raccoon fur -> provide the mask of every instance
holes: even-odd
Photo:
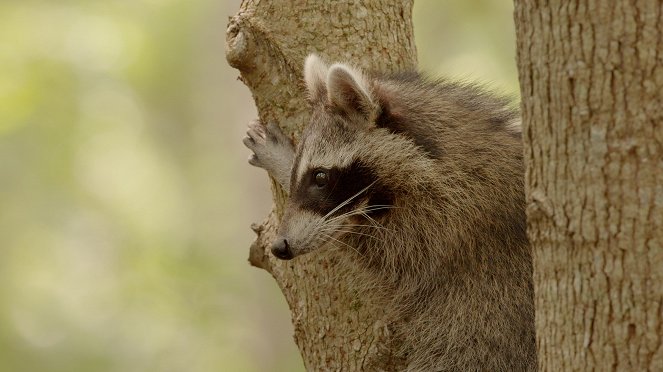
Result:
[[[411,371],[534,371],[536,367],[531,253],[526,236],[523,162],[519,114],[510,102],[473,85],[429,80],[414,72],[389,76],[369,75],[347,64],[327,65],[314,54],[305,59],[304,78],[312,109],[311,119],[295,149],[276,124],[251,123],[244,142],[253,152],[249,163],[267,169],[289,192],[289,199],[271,252],[280,259],[289,259],[321,249],[340,249],[361,268],[385,301],[386,310],[398,318],[396,333],[404,345],[400,353]]]

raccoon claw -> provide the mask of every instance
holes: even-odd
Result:
[[[244,145],[253,152],[248,160],[249,164],[265,169],[287,190],[289,186],[290,171],[294,157],[294,149],[289,138],[284,134],[276,123],[270,122],[265,126],[258,120],[254,120],[248,124],[247,136],[243,140]]]
[[[247,133],[248,137],[254,140],[259,139],[260,139],[264,140],[266,136],[265,133],[265,129],[258,119],[253,121],[248,124],[249,130],[248,128]]]
[[[251,165],[262,168],[261,164],[255,154],[251,154],[248,159],[248,163]]]
[[[284,136],[277,124],[271,123],[266,127],[258,120],[254,120],[248,124],[247,136],[243,140],[244,145],[248,148],[253,151],[248,160],[250,164],[271,171],[270,167],[270,163],[281,149],[280,148],[284,143],[289,145],[289,141],[284,141]]]

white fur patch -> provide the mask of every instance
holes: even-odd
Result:
[[[296,171],[295,186],[301,182],[304,175],[308,170],[317,168],[328,169],[336,167],[342,168],[351,164],[353,159],[354,153],[349,147],[345,148],[328,148],[312,135],[307,140],[302,149],[302,154],[298,168]]]
[[[330,67],[327,76],[327,86],[330,102],[343,108],[364,109],[370,108],[373,104],[369,88],[365,78],[361,72],[344,64],[337,63]],[[348,107],[350,105],[359,103],[363,107]]]
[[[293,213],[289,214],[287,223],[280,226],[280,234],[289,241],[292,249],[296,250],[295,254],[303,253],[301,251],[307,248],[303,243],[310,243],[312,232],[312,227],[317,225],[320,218],[320,216],[309,211],[296,208]]]
[[[311,54],[305,59],[304,70],[304,78],[308,92],[312,100],[320,99],[326,90],[325,81],[329,68],[316,54]]]

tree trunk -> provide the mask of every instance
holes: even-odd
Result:
[[[537,343],[540,369],[544,371],[580,370],[663,371],[663,6],[660,0],[611,1],[607,0],[560,2],[516,0],[515,15],[524,130],[529,236],[533,248]]]
[[[303,63],[306,56],[314,52],[329,61],[351,61],[360,67],[383,72],[416,68],[416,56],[411,18],[413,0],[399,0],[294,2],[289,0],[245,0],[236,16],[231,18],[227,32],[227,57],[229,64],[240,71],[242,80],[252,91],[262,121],[274,120],[296,141],[309,116],[302,76]],[[258,235],[251,247],[249,261],[255,266],[263,268],[272,274],[282,290],[290,307],[295,330],[295,340],[300,350],[307,370],[399,370],[402,366],[394,356],[399,341],[391,337],[390,324],[380,309],[358,297],[350,284],[354,276],[332,253],[318,253],[304,256],[292,261],[275,260],[267,248],[274,237],[286,196],[273,181],[274,210],[262,224],[252,226]]]

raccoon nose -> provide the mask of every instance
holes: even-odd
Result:
[[[294,257],[291,251],[286,239],[278,238],[273,244],[271,248],[272,253],[278,258],[284,260],[289,260]]]

